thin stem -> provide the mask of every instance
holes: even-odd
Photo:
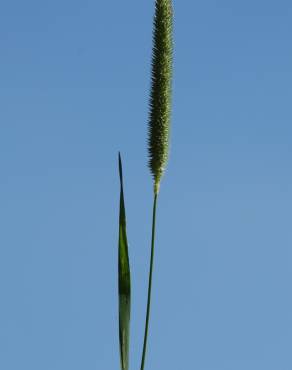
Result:
[[[153,269],[154,253],[155,229],[156,219],[156,213],[157,197],[158,195],[155,191],[154,196],[153,208],[152,227],[151,249],[150,266],[149,272],[148,289],[147,307],[146,316],[145,328],[144,337],[143,350],[141,364],[141,370],[144,370],[144,366],[146,353],[147,342],[148,332],[149,322],[150,310],[151,300],[152,278]]]

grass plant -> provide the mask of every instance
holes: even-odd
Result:
[[[173,42],[172,37],[173,17],[172,0],[155,0],[155,12],[153,26],[153,43],[150,99],[150,105],[148,125],[148,165],[153,178],[153,202],[152,225],[151,245],[146,314],[144,337],[140,370],[144,370],[147,347],[150,315],[152,284],[152,280],[154,261],[156,218],[157,201],[162,177],[164,173],[168,158],[169,149],[171,103],[172,65]],[[123,187],[122,164],[120,154],[119,157],[119,170],[121,187],[120,194],[119,243],[119,333],[120,343],[121,365],[121,370],[128,370],[129,366],[129,333],[130,313],[131,291],[130,272],[126,228],[126,222]]]

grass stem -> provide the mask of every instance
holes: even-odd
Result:
[[[146,355],[147,343],[148,333],[149,323],[150,311],[151,301],[152,279],[153,269],[154,253],[155,233],[156,215],[156,211],[157,199],[158,195],[155,191],[154,196],[153,208],[152,227],[151,248],[150,267],[149,271],[148,290],[147,304],[146,319],[145,326],[144,339],[142,356],[141,365],[141,370],[144,370],[145,359]]]

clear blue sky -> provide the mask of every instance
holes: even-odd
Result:
[[[7,370],[119,370],[117,311],[117,246],[119,189],[116,154],[121,150],[124,164],[125,190],[133,284],[131,352],[131,370],[138,369],[141,352],[146,298],[152,199],[152,181],[147,167],[146,148],[153,1],[50,0],[1,1],[0,10],[0,351],[0,369]],[[162,185],[158,208],[158,228],[151,323],[146,369],[235,370],[292,370],[292,267],[292,124],[291,96],[292,76],[292,0],[235,0],[181,1],[175,0],[175,19],[174,96],[170,162]]]

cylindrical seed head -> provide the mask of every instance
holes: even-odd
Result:
[[[149,167],[154,179],[154,192],[158,194],[160,181],[167,163],[169,148],[170,120],[171,110],[171,94],[172,72],[172,53],[173,49],[172,38],[172,30],[173,16],[171,0],[156,0],[155,7],[153,39],[152,69],[149,122],[148,126],[149,130],[148,145],[149,163]]]

